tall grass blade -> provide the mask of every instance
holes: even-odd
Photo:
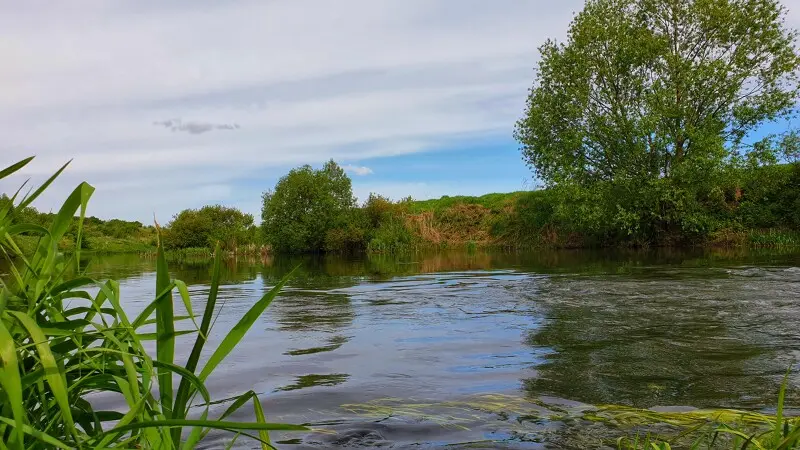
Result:
[[[76,272],[80,274],[80,254],[82,246],[83,232],[83,225],[85,218],[88,202],[94,190],[92,187],[91,191],[87,190],[81,190],[82,195],[80,209],[80,213],[78,221],[77,232],[74,256]]]
[[[161,298],[156,306],[156,350],[157,360],[167,364],[174,363],[175,340],[173,299],[171,290]],[[173,396],[172,373],[161,369],[158,373],[158,382],[162,409],[165,417],[172,417]],[[159,229],[158,234],[157,267],[156,272],[156,295],[165,291],[171,284],[163,246],[163,240]]]
[[[185,367],[190,372],[194,374],[196,369],[211,326],[211,322],[219,290],[222,253],[218,242],[215,251],[215,255],[209,293],[198,334],[195,341]],[[176,397],[175,406],[173,418],[182,418],[186,416],[188,399],[191,397],[189,379],[182,379]],[[173,438],[180,436],[181,429],[177,428],[173,433]]]
[[[251,390],[235,398],[235,400],[225,411],[219,418],[218,420],[224,420],[245,405],[249,401],[253,401],[254,412],[257,422],[261,423],[265,423],[266,421],[261,404],[256,393],[252,390]],[[268,432],[264,430],[259,432],[262,448],[273,448],[270,441]],[[202,435],[203,438],[210,430],[206,430]]]
[[[309,431],[307,427],[300,425],[295,425],[276,423],[232,422],[234,421],[205,420],[191,419],[167,419],[163,420],[156,420],[144,422],[131,423],[124,425],[118,426],[107,432],[107,434],[116,433],[122,433],[128,431],[150,428],[201,427],[230,431],[235,430],[253,430],[282,431]]]
[[[8,312],[13,315],[21,324],[28,331],[31,341],[35,343],[35,346],[39,355],[39,360],[52,393],[60,410],[67,429],[73,433],[73,437],[77,438],[74,421],[71,413],[70,404],[68,398],[66,381],[63,373],[57,365],[56,360],[51,351],[47,339],[42,331],[32,318],[23,313],[15,311]]]
[[[260,424],[266,423],[266,421],[262,406],[259,399],[257,395],[253,391],[253,396],[252,398],[256,420]],[[272,447],[268,431],[264,430],[259,430],[259,435],[261,439],[262,450],[268,450]]]
[[[14,447],[18,449],[23,449],[23,426],[25,422],[25,412],[23,406],[23,400],[22,387],[16,350],[13,338],[3,322],[2,318],[0,318],[0,382],[13,415],[14,436],[9,443]]]
[[[71,160],[66,163],[53,175],[47,180],[35,191],[31,194],[27,195],[23,198],[18,206],[21,209],[26,207],[32,203],[35,199],[39,197],[66,168],[71,162]]]
[[[31,264],[35,268],[42,268],[48,257],[53,258],[58,254],[56,246],[57,242],[62,238],[68,229],[76,213],[80,207],[88,201],[94,191],[93,187],[86,183],[81,183],[70,195],[59,210],[50,227],[49,234],[41,239],[35,255]],[[27,281],[40,275],[33,271],[29,271]]]
[[[260,401],[252,391],[236,400],[236,409],[252,398],[256,422],[248,423],[226,421],[227,413],[217,420],[208,420],[211,397],[203,381],[236,346],[284,285],[286,278],[264,295],[226,336],[201,373],[197,374],[200,357],[213,324],[220,279],[222,251],[217,247],[209,299],[200,325],[195,319],[188,288],[184,282],[170,280],[161,233],[157,229],[158,245],[155,298],[131,323],[122,305],[119,282],[112,280],[100,283],[83,275],[80,265],[80,251],[88,202],[95,189],[89,185],[81,182],[69,195],[47,228],[38,225],[12,223],[13,204],[21,190],[0,211],[0,254],[13,261],[0,283],[0,450],[38,450],[46,448],[78,448],[82,449],[129,448],[168,450],[180,448],[192,449],[213,429],[225,430],[260,441],[262,448],[271,448],[268,430],[301,431],[306,427],[266,422]],[[87,395],[104,392],[120,394],[127,412],[95,411]],[[198,333],[186,366],[175,365],[175,339],[178,334]],[[70,256],[59,250],[59,243],[75,223],[77,251]],[[20,206],[25,207],[42,194],[65,169],[65,164],[38,189],[23,198]],[[142,343],[151,335],[137,332],[147,324],[155,324],[156,355],[153,359]],[[39,237],[33,254],[23,253],[14,238],[22,235]],[[194,397],[201,397],[205,406],[199,419],[186,419]],[[173,290],[177,287],[188,313],[186,317],[175,317]],[[30,158],[0,171],[0,180],[25,166]],[[195,329],[176,331],[175,321],[191,319]],[[184,426],[193,430],[184,444],[180,440]],[[180,380],[177,392],[172,391],[174,377]],[[68,305],[74,298],[80,302],[74,308]]]
[[[786,372],[783,379],[779,390],[778,403],[776,413],[774,436],[775,441],[778,442],[783,435],[783,421],[784,405],[786,390],[788,384],[791,367],[789,367]]]
[[[207,378],[224,359],[238,344],[247,332],[258,318],[270,304],[290,278],[294,271],[293,270],[281,279],[278,283],[248,310],[236,325],[234,326],[211,356],[198,377],[204,382]]]
[[[24,425],[17,427],[16,423],[5,417],[0,417],[0,421],[16,428],[21,433],[30,435],[42,442],[43,442],[55,448],[67,450],[73,450],[73,447],[69,446],[57,439],[39,430],[37,430],[28,425]]]
[[[33,156],[22,160],[5,168],[0,171],[0,179],[5,178],[16,172],[25,166],[35,158]]]

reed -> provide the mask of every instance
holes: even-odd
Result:
[[[29,206],[64,170],[65,165],[29,195],[20,196],[21,188],[0,211],[0,252],[11,264],[7,279],[0,279],[0,450],[97,448],[192,449],[213,430],[229,431],[234,440],[242,435],[260,442],[261,448],[272,448],[268,432],[275,430],[306,430],[303,426],[267,422],[258,396],[252,391],[239,395],[219,417],[210,417],[212,400],[205,383],[237,345],[283,287],[289,276],[283,278],[247,311],[200,368],[199,360],[209,334],[220,283],[221,251],[216,251],[210,290],[202,315],[195,315],[186,284],[170,277],[160,236],[157,254],[157,277],[153,300],[137,317],[128,317],[121,305],[120,283],[113,280],[102,281],[89,278],[80,264],[82,229],[86,208],[95,188],[83,182],[70,194],[48,227],[11,221],[13,209]],[[90,395],[98,393],[118,393],[127,405],[122,411],[97,410],[91,403]],[[77,246],[69,256],[57,246],[74,219],[78,221]],[[175,354],[176,336],[195,335],[189,359],[179,364]],[[256,421],[240,422],[228,420],[232,413],[250,403]],[[29,240],[32,235],[37,239],[34,253],[26,253],[15,241],[21,237]],[[16,172],[34,158],[28,158],[0,171],[0,180]],[[174,300],[184,303],[187,316],[174,315]],[[143,343],[156,340],[156,357],[147,352]],[[176,323],[186,324],[187,330],[177,330]]]

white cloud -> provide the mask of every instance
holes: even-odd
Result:
[[[364,176],[369,175],[374,173],[371,168],[364,166],[346,165],[342,168],[347,172],[352,173],[359,176]]]
[[[499,2],[480,0],[342,0],[334,2],[238,0],[226,2],[133,0],[114,2],[83,0],[42,4],[35,2],[0,2],[0,60],[7,62],[0,71],[0,121],[3,125],[0,165],[34,154],[39,156],[24,174],[40,180],[67,160],[74,158],[59,187],[36,204],[44,209],[54,208],[76,182],[85,179],[98,187],[91,213],[149,221],[154,210],[161,214],[212,201],[257,204],[260,193],[291,166],[333,159],[366,162],[371,158],[430,151],[480,138],[508,137],[523,107],[537,57],[537,47],[548,37],[562,38],[574,11],[581,9],[584,0],[510,0]],[[0,191],[14,188],[21,179],[0,183]],[[793,9],[789,21],[800,25],[797,8]],[[240,183],[241,179],[264,180],[262,185]]]

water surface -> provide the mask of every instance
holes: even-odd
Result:
[[[214,398],[223,399],[252,389],[259,393],[269,420],[311,424],[324,432],[274,436],[280,448],[543,448],[597,447],[604,432],[578,420],[556,420],[591,405],[611,403],[643,407],[727,407],[763,409],[772,408],[783,372],[800,356],[800,252],[649,251],[643,252],[581,251],[520,253],[460,252],[408,256],[283,258],[230,261],[226,264],[214,330],[209,343],[212,348],[250,306],[294,266],[302,264],[293,279],[226,362],[207,382]],[[95,257],[90,267],[95,276],[121,279],[124,306],[133,313],[153,299],[154,261],[133,256]],[[170,268],[173,276],[190,284],[195,311],[202,311],[211,271],[208,262],[175,263]],[[206,448],[219,448],[228,436],[209,441]],[[792,391],[789,402],[797,406],[799,397]],[[188,343],[177,349],[187,355]],[[253,444],[240,440],[243,449]],[[237,419],[250,419],[244,411]],[[598,440],[585,441],[587,433]]]

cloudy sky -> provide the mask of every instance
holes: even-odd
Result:
[[[154,213],[164,222],[180,209],[215,203],[237,206],[258,216],[261,193],[292,167],[307,163],[317,166],[332,157],[349,170],[356,195],[363,199],[371,190],[397,199],[409,195],[419,198],[527,189],[534,184],[510,135],[532,81],[538,46],[548,37],[562,38],[573,13],[581,8],[582,0],[273,0],[235,1],[187,0],[166,2],[154,0],[41,2],[0,0],[0,124],[0,166],[34,154],[38,157],[21,176],[0,184],[4,192],[28,178],[39,181],[69,159],[74,160],[56,186],[36,204],[41,210],[55,208],[78,182],[86,180],[97,188],[88,213],[105,218],[117,217],[151,222]],[[789,22],[800,26],[800,8],[794,8]]]

